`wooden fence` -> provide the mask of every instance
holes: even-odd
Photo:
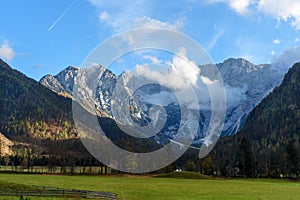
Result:
[[[99,199],[116,200],[117,198],[117,194],[108,192],[93,191],[85,190],[64,189],[59,188],[41,187],[35,190],[25,190],[5,189],[1,189],[0,187],[0,196],[21,196],[28,197],[32,196],[45,197],[54,197],[71,198],[80,199],[78,198]]]

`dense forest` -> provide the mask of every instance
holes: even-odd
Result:
[[[71,111],[72,103],[70,99],[60,96],[46,88],[32,79],[27,77],[21,73],[11,68],[4,62],[0,59],[0,114],[0,131],[6,136],[11,139],[24,141],[25,137],[30,137],[28,140],[29,143],[31,137],[48,138],[67,138],[76,136],[76,132],[72,126],[72,115]]]
[[[263,177],[297,177],[300,173],[300,63],[297,63],[289,70],[281,84],[276,88],[252,111],[248,117],[244,127],[236,136],[227,138],[222,138],[218,143],[213,151],[210,155],[213,161],[214,170],[218,171],[222,175],[238,175],[252,177],[260,176]]]

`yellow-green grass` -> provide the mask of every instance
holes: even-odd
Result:
[[[17,184],[23,184],[30,187],[35,186],[47,186],[72,189],[93,190],[111,192],[118,194],[118,199],[138,200],[147,199],[185,200],[198,199],[233,200],[237,199],[262,200],[293,200],[300,199],[300,182],[278,180],[258,179],[209,179],[159,178],[147,176],[71,176],[49,175],[37,175],[15,174],[0,174],[0,182],[7,182]],[[8,199],[1,196],[0,199]],[[16,197],[9,199],[18,199]],[[32,199],[39,199],[37,198],[29,198]]]

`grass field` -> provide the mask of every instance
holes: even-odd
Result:
[[[196,199],[206,199],[224,200],[228,199],[232,200],[236,199],[267,200],[293,200],[300,199],[300,182],[260,179],[236,179],[232,180],[224,179],[201,179],[167,178],[160,178],[136,176],[128,177],[130,176],[69,176],[47,175],[6,174],[0,174],[0,183],[7,182],[17,184],[24,184],[28,186],[49,186],[62,188],[105,191],[119,194],[118,195],[118,199],[138,200],[147,199],[187,200]],[[10,199],[18,199],[17,197],[9,198]],[[7,198],[0,197],[0,199],[7,199]],[[32,199],[40,199],[38,198],[29,198]]]

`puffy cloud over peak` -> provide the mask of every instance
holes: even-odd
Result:
[[[10,61],[14,60],[13,59],[16,55],[16,53],[15,53],[13,48],[12,48],[7,40],[5,40],[0,46],[0,57],[6,60]]]

